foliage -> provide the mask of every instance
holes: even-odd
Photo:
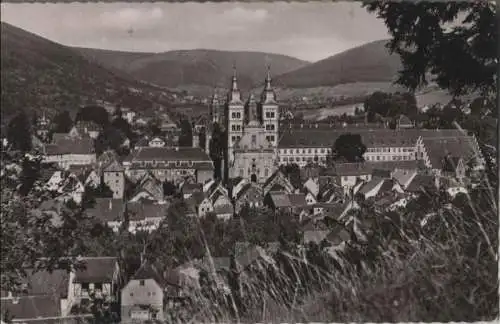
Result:
[[[91,121],[102,127],[109,126],[110,118],[109,114],[105,108],[100,106],[94,105],[89,105],[81,108],[76,115],[75,122],[82,121]]]
[[[283,173],[290,181],[294,188],[300,188],[302,183],[301,179],[301,175],[300,168],[296,163],[290,163],[292,164],[288,164],[280,166],[280,169]]]
[[[346,133],[339,136],[336,140],[332,149],[332,156],[329,158],[335,161],[358,162],[364,161],[363,156],[366,150],[366,146],[362,142],[361,135],[357,134]]]
[[[25,112],[21,111],[9,122],[7,132],[7,139],[11,146],[15,150],[19,150],[22,152],[28,152],[32,147],[32,141],[31,137],[32,135],[32,131],[30,126],[30,122],[29,118]]]
[[[365,99],[364,104],[365,110],[369,122],[375,122],[377,114],[383,117],[397,117],[402,114],[412,118],[417,114],[417,105],[415,95],[408,93],[397,93],[393,94],[377,91]]]
[[[59,214],[60,222],[54,220],[50,213],[41,212],[37,209],[43,201],[50,199],[49,194],[44,191],[41,183],[35,181],[30,191],[21,196],[18,191],[16,182],[8,182],[6,178],[22,176],[14,169],[4,169],[2,177],[2,197],[1,201],[2,207],[0,211],[2,240],[1,245],[2,252],[1,269],[2,278],[1,283],[3,291],[17,291],[26,276],[26,270],[31,269],[38,270],[69,269],[73,265],[79,265],[75,256],[88,254],[88,243],[93,241],[93,235],[91,231],[93,224],[76,205],[70,202],[63,207]]]
[[[177,188],[172,182],[166,181],[163,184],[163,191],[165,196],[170,196],[174,195],[177,191]]]
[[[211,140],[209,144],[210,157],[214,161],[215,171],[215,176],[214,174],[215,179],[221,179],[223,175],[221,173],[221,164],[224,159],[226,152],[226,133],[223,131],[218,123],[214,123],[213,127]]]
[[[192,147],[193,133],[193,128],[190,122],[186,119],[182,119],[180,122],[180,130],[181,132],[179,138],[179,146],[184,147]]]
[[[86,185],[84,194],[82,198],[82,205],[84,209],[91,208],[95,203],[95,199],[98,198],[111,198],[113,197],[113,193],[109,186],[103,181],[101,181],[101,183],[96,187],[90,185]]]
[[[55,115],[55,116],[52,122],[52,127],[51,131],[54,133],[69,133],[73,126],[73,121],[69,112],[69,111],[65,110]]]
[[[368,11],[376,13],[379,18],[383,19],[392,37],[388,46],[391,52],[396,53],[402,58],[403,67],[397,82],[411,89],[415,89],[428,83],[430,74],[431,81],[435,81],[441,88],[449,89],[455,95],[476,91],[491,95],[496,93],[497,53],[497,45],[490,40],[498,39],[498,30],[495,4],[490,1],[460,2],[405,2],[367,1],[364,5]]]
[[[126,139],[126,135],[120,130],[112,126],[108,126],[101,131],[95,141],[95,149],[97,154],[101,154],[107,150],[112,150],[116,152],[121,155],[127,154],[126,148],[123,147],[123,144]]]

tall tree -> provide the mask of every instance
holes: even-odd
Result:
[[[31,150],[32,146],[32,138],[31,140],[32,133],[30,120],[25,112],[21,111],[9,122],[7,132],[7,141],[11,144],[13,149],[18,150],[25,152]]]
[[[101,126],[104,127],[108,126],[109,122],[110,122],[110,118],[109,114],[105,108],[100,106],[94,105],[83,106],[78,112],[75,121],[92,121]]]
[[[363,156],[366,150],[366,146],[362,142],[361,135],[357,134],[346,133],[339,136],[336,140],[332,149],[332,154],[331,159],[334,161],[359,162],[365,161],[364,160]]]
[[[442,88],[447,89],[455,95],[479,91],[490,96],[496,94],[497,86],[496,76],[498,64],[498,50],[496,42],[492,41],[498,39],[498,21],[496,15],[496,5],[491,1],[444,2],[374,1],[367,1],[363,4],[369,12],[376,13],[379,18],[383,19],[392,37],[388,45],[390,52],[398,54],[402,60],[403,67],[399,75],[397,82],[413,90],[434,81]]]
[[[221,171],[221,164],[224,158],[226,150],[226,144],[225,146],[226,141],[225,132],[221,128],[218,123],[215,123],[212,132],[212,136],[211,140],[209,144],[210,157],[214,162],[215,168],[215,172],[214,177],[219,180],[222,176]]]
[[[184,147],[190,147],[192,146],[193,136],[193,128],[191,124],[188,119],[182,119],[180,123],[181,135],[180,133],[179,140],[179,146]]]
[[[53,123],[52,131],[55,133],[67,133],[70,131],[73,126],[73,121],[71,117],[69,111],[65,110],[56,115],[53,120],[52,125]]]

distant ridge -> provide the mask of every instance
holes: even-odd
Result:
[[[141,80],[155,84],[171,88],[190,86],[222,87],[227,85],[228,77],[232,75],[233,64],[236,63],[240,88],[249,89],[255,84],[263,81],[266,71],[266,66],[270,64],[274,75],[286,73],[308,65],[308,62],[284,55],[247,51],[225,51],[201,49],[189,50],[179,50],[160,53],[143,53],[116,51],[82,48],[73,48],[88,59],[98,63],[105,67],[121,70]]]
[[[162,96],[162,103],[167,103],[172,93],[168,91],[149,85],[128,76],[122,72],[112,71],[89,61],[70,47],[62,45],[6,23],[1,22],[1,115],[8,118],[22,109],[33,111],[44,109],[55,111],[67,108],[71,112],[75,112],[86,98],[129,104],[137,109],[148,109],[154,102],[159,103],[158,98]],[[132,95],[130,89],[134,90]]]
[[[361,82],[390,82],[394,80],[398,72],[401,68],[401,61],[398,55],[390,55],[388,50],[385,46],[388,40],[381,40],[372,42],[353,48],[304,67],[275,77],[273,82],[278,86],[288,88],[309,88],[325,86],[333,87],[342,84]]]

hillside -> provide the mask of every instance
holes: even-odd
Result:
[[[287,88],[311,88],[323,86],[334,86],[342,84],[361,82],[392,82],[401,66],[399,56],[395,55],[390,55],[385,47],[386,39],[365,44],[351,49],[317,62],[291,72],[280,75],[274,78],[274,82],[277,86]]]
[[[48,40],[3,22],[1,22],[1,113],[4,121],[21,109],[33,110],[46,109],[52,112],[62,109],[67,109],[71,112],[75,111],[89,99],[106,101],[115,104],[119,103],[138,109],[148,109],[154,103],[166,104],[172,99],[172,93],[163,90],[133,79],[123,74],[110,71],[94,63],[90,62],[73,49]]]
[[[74,48],[87,58],[107,67],[123,71],[141,80],[165,87],[176,88],[199,86],[203,87],[226,86],[233,72],[232,67],[235,62],[237,68],[240,87],[244,89],[251,88],[254,84],[262,82],[265,77],[267,63],[271,65],[273,76],[285,73],[307,66],[309,62],[283,55],[254,52],[238,52],[198,49],[199,50],[183,50],[160,53],[146,53],[126,52],[80,48]]]

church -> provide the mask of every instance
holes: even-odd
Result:
[[[277,168],[277,152],[279,117],[278,105],[275,93],[271,85],[270,71],[268,67],[265,85],[258,101],[251,92],[245,101],[238,86],[236,69],[234,69],[231,86],[223,106],[220,103],[215,93],[210,104],[210,122],[222,126],[226,131],[227,136],[226,141],[227,148],[224,163],[224,175],[226,179],[240,177],[252,182],[263,183]],[[212,137],[208,135],[207,139]]]

